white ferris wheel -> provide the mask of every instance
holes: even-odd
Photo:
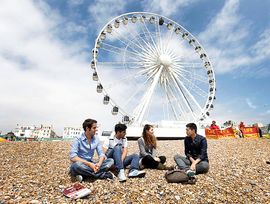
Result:
[[[95,46],[92,51],[93,58],[91,62],[91,67],[93,71],[92,79],[97,82],[97,93],[103,93],[103,105],[112,105],[112,115],[121,114],[125,123],[142,124],[144,120],[156,122],[162,120],[185,121],[193,121],[195,122],[209,120],[210,112],[213,108],[213,103],[215,99],[216,85],[214,71],[212,65],[204,48],[194,36],[183,27],[174,21],[164,16],[152,13],[144,12],[131,12],[116,17],[107,23],[101,30],[95,42]]]

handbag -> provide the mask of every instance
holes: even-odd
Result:
[[[179,169],[176,169],[168,171],[165,173],[165,179],[166,179],[168,183],[176,183],[191,184],[195,184],[196,182],[196,178],[194,177],[189,177],[186,173],[185,171]]]

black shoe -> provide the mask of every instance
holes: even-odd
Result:
[[[113,180],[114,180],[115,176],[112,172],[108,171],[109,172],[104,172],[101,176],[100,178],[102,179]]]

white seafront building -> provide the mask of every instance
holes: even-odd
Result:
[[[83,131],[83,128],[77,127],[64,127],[63,135],[63,139],[71,139],[81,135]]]
[[[14,132],[15,136],[22,138],[36,138],[40,139],[45,138],[56,138],[57,136],[54,130],[52,125],[46,125],[34,126],[36,125],[28,126],[24,126],[17,124],[17,127],[16,127]]]

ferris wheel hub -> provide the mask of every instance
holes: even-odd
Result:
[[[165,54],[161,54],[158,59],[159,63],[165,67],[167,67],[171,66],[172,62],[171,57],[169,55]]]

